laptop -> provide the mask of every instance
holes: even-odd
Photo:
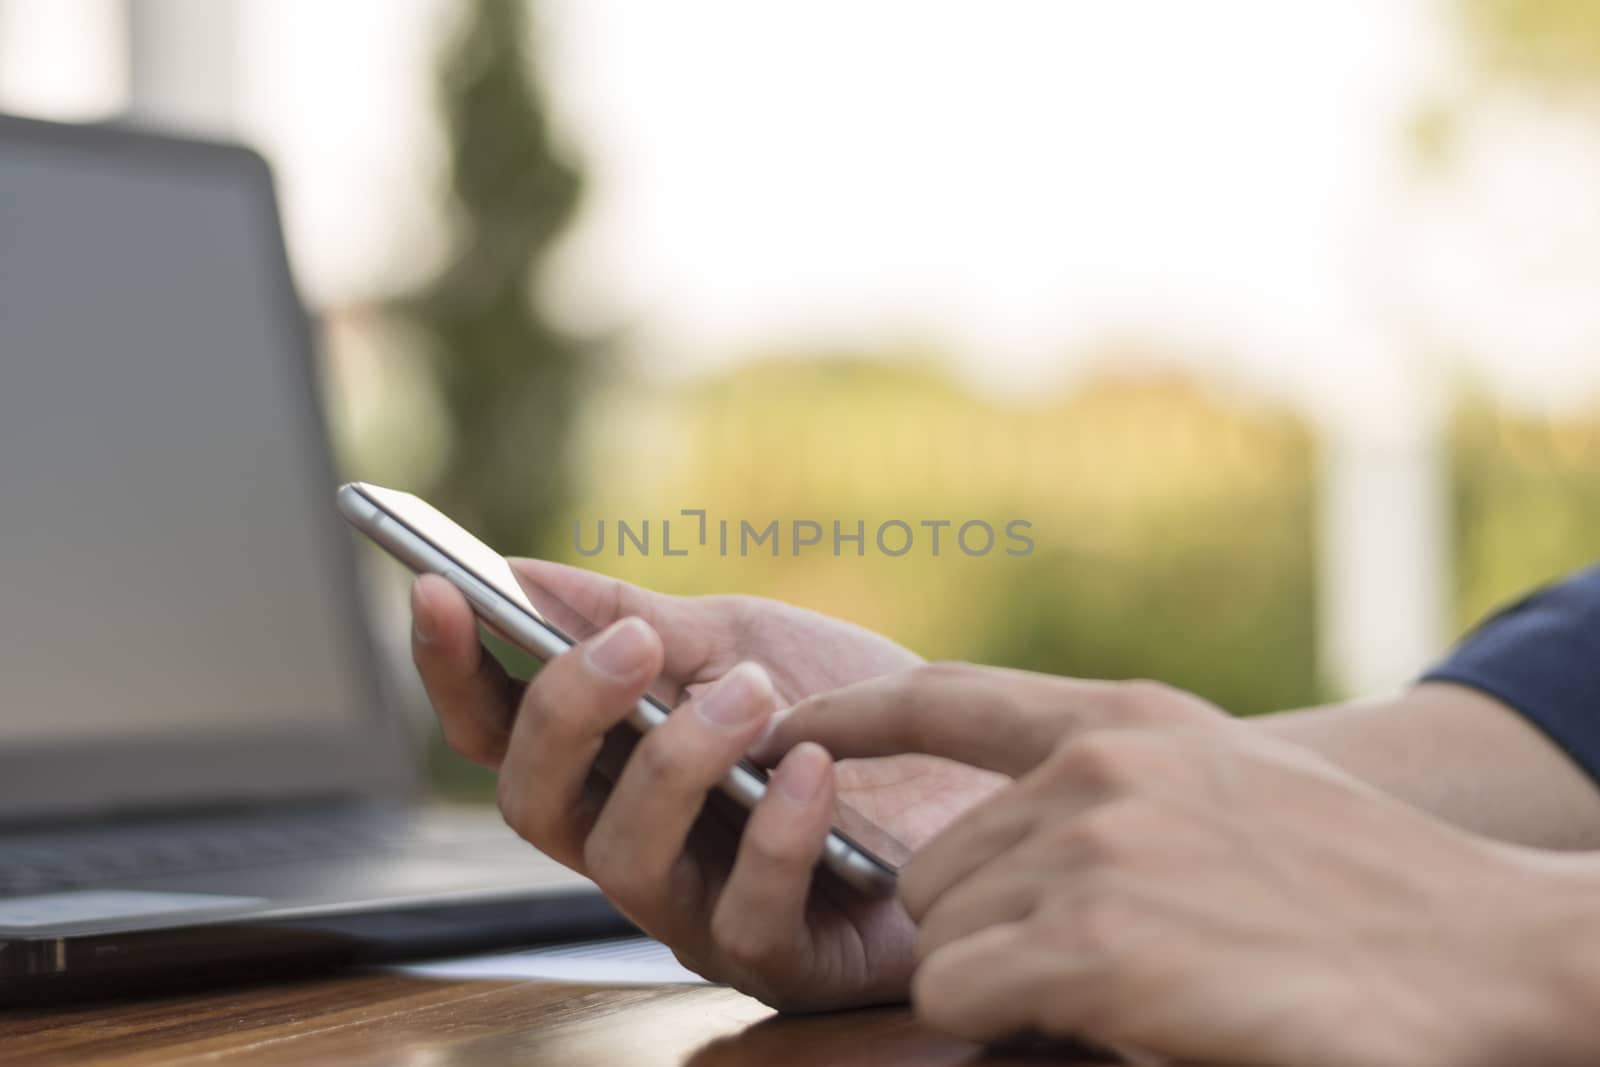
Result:
[[[75,127],[0,116],[0,1003],[184,978],[353,963],[630,930],[590,884],[514,837],[491,809],[434,810],[423,805],[417,764],[400,715],[382,700],[379,665],[359,594],[352,540],[334,507],[335,475],[315,387],[311,331],[290,279],[268,167],[251,151],[106,127]]]

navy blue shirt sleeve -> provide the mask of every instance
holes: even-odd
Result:
[[[1496,613],[1470,633],[1441,662],[1426,673],[1421,680],[1457,683],[1479,689],[1513,708],[1548,735],[1600,784],[1600,565],[1536,591]]]

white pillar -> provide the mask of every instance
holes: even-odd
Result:
[[[1318,526],[1319,562],[1319,662],[1324,679],[1345,695],[1369,694],[1402,685],[1436,656],[1447,637],[1450,558],[1448,475],[1439,419],[1427,411],[1431,405],[1398,403],[1392,395],[1378,407],[1385,411],[1333,417],[1324,422]]]
[[[127,0],[130,104],[130,116],[141,123],[209,136],[228,137],[234,132],[238,118],[240,51],[238,0]]]
[[[122,0],[0,0],[0,110],[60,121],[100,120],[113,116],[123,108],[126,95],[125,30]]]

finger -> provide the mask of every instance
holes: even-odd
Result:
[[[459,590],[438,575],[421,575],[413,585],[411,603],[413,615],[412,654],[428,696],[437,713],[447,742],[466,758],[490,768],[498,767],[504,756],[513,717],[522,688],[480,644],[475,616]]]
[[[1031,799],[1031,792],[1013,784],[966,812],[913,856],[900,872],[898,894],[909,915],[919,924],[928,916],[946,893],[999,856],[1027,838],[1037,823],[1039,809]]]
[[[1182,751],[1171,751],[1179,733],[1160,734],[1130,730],[1099,730],[1062,743],[1043,764],[964,813],[918,852],[902,872],[898,890],[909,914],[921,924],[942,902],[942,898],[983,868],[1001,861],[1002,854],[1011,853],[1001,865],[1008,870],[1035,870],[1073,860],[1076,854],[1104,849],[1107,835],[1123,836],[1123,814],[1106,806],[1128,788],[1158,788],[1175,777],[1172,760],[1183,760]],[[1076,820],[1078,814],[1096,806],[1109,814],[1097,820]]]
[[[752,751],[752,757],[766,762],[804,739],[820,743],[838,758],[868,757],[917,752],[944,757],[1015,776],[1036,766],[1065,734],[1115,719],[1116,683],[1082,681],[962,664],[935,664],[868,680],[804,699],[778,718],[770,734]]]
[[[1040,947],[1025,923],[1013,922],[992,926],[933,952],[918,968],[912,980],[912,1001],[917,1014],[930,1025],[970,1040],[991,1042],[1035,1028],[1043,1029],[1041,1002],[1051,996],[1060,963]]]
[[[513,558],[508,561],[520,584],[538,609],[567,634],[580,638],[627,615],[642,618],[661,638],[665,648],[664,672],[669,679],[690,680],[726,642],[724,619],[711,609],[714,600],[666,595],[584,569],[537,559]]]
[[[615,784],[584,845],[584,869],[599,886],[643,926],[660,927],[693,908],[692,903],[674,899],[674,878],[690,830],[705,803],[709,792],[735,764],[776,707],[776,697],[766,672],[755,663],[742,663],[650,731],[640,741]]]
[[[770,778],[765,794],[752,812],[740,839],[735,862],[712,915],[711,934],[718,952],[736,966],[757,975],[784,968],[803,955],[808,938],[805,911],[813,874],[829,831],[833,781],[831,756],[819,746],[803,743],[787,755]]]
[[[940,898],[918,923],[916,953],[918,960],[926,960],[943,947],[991,927],[1018,922],[1030,916],[1038,906],[1041,887],[1039,871],[1017,871],[1014,866],[1004,865],[1004,869],[992,874],[985,872],[960,883]]]
[[[498,794],[502,813],[514,830],[557,860],[582,871],[582,843],[595,816],[594,803],[586,801],[585,788],[609,730],[626,718],[660,669],[661,645],[655,633],[642,621],[630,616],[547,663],[527,688],[510,735],[501,769]]]

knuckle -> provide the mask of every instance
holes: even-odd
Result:
[[[747,629],[770,613],[774,602],[760,597],[744,594],[717,594],[691,598],[669,597],[670,600],[697,602],[705,608],[708,615],[719,616],[727,620],[730,628],[737,631]]]
[[[674,732],[662,727],[648,731],[635,747],[629,759],[629,768],[632,773],[642,776],[652,791],[675,794],[690,778],[686,764],[675,751],[672,744]]]
[[[910,987],[910,997],[913,1008],[917,1015],[936,1027],[941,1025],[943,1013],[946,979],[939,961],[931,959],[918,967],[913,974]]]
[[[745,864],[762,872],[781,873],[806,866],[804,857],[797,856],[793,841],[787,837],[769,831],[752,831],[748,826],[739,843],[739,858]]]
[[[929,881],[925,865],[918,863],[918,856],[914,856],[900,871],[897,881],[897,894],[908,915],[915,921],[921,921],[932,903],[934,886]]]
[[[910,669],[909,678],[913,688],[938,688],[967,677],[973,669],[970,664],[957,661],[930,661]]]
[[[920,964],[928,960],[938,948],[942,947],[949,940],[938,927],[937,925],[924,921],[917,924],[912,946],[913,959]]]
[[[952,661],[936,661],[918,665],[901,674],[898,678],[892,694],[891,714],[895,716],[899,730],[914,746],[925,746],[935,741],[939,724],[931,717],[924,714],[935,695],[959,683],[971,674],[972,666]]]
[[[503,822],[521,839],[562,862],[571,865],[571,850],[566,846],[565,828],[561,820],[540,804],[508,776],[502,775],[496,788],[496,802]]]
[[[1107,879],[1090,877],[1082,880],[1079,892],[1063,898],[1043,917],[1051,928],[1049,938],[1062,942],[1078,961],[1090,970],[1089,983],[1101,987],[1111,980],[1116,962],[1121,959],[1124,947],[1127,943],[1132,917],[1122,897]]]
[[[553,806],[519,783],[524,780],[513,774],[501,773],[496,788],[496,803],[503,822],[521,839],[567,867],[583,871],[579,841],[581,832],[574,820],[574,813],[565,805]]]
[[[1139,771],[1138,739],[1126,733],[1098,730],[1070,739],[1057,750],[1049,764],[1053,775],[1080,784],[1109,789],[1121,786]]]
[[[783,959],[785,946],[773,924],[754,922],[728,909],[718,909],[712,917],[711,937],[719,955],[738,969],[758,972]]]
[[[948,689],[966,682],[971,678],[975,669],[972,665],[955,661],[935,661],[918,665],[900,675],[896,695],[903,711],[917,712],[922,710],[930,698]]]
[[[972,892],[961,886],[947,894],[931,907],[917,924],[913,945],[913,956],[919,961],[926,960],[941,948],[979,929],[971,924],[971,910],[974,900]]]
[[[589,835],[583,842],[582,855],[584,870],[588,877],[615,899],[620,899],[627,887],[628,865],[624,850],[620,849],[609,834],[599,831]]]
[[[488,747],[480,732],[460,720],[455,714],[441,714],[439,718],[442,732],[447,745],[458,754],[470,760],[480,762]]]
[[[656,865],[636,863],[637,851],[619,836],[601,831],[590,833],[576,850],[582,859],[582,871],[618,907],[643,925],[642,916],[668,914],[682,905],[673,901],[671,863],[665,869],[657,869]]]
[[[1135,679],[1115,683],[1115,695],[1118,717],[1130,725],[1161,725],[1196,722],[1202,717],[1208,718],[1209,705],[1191,693],[1159,681],[1144,679]]]
[[[529,814],[529,806],[521,791],[514,786],[510,777],[502,775],[497,783],[496,794],[497,806],[506,825],[521,838],[538,846],[540,835]]]
[[[1108,867],[1127,861],[1138,847],[1140,838],[1133,820],[1124,806],[1111,805],[1093,809],[1063,824],[1057,835],[1057,845],[1092,866]]]
[[[1090,895],[1081,906],[1077,921],[1077,940],[1080,948],[1090,960],[1105,961],[1116,959],[1126,931],[1121,911],[1111,896],[1101,893]]]
[[[588,705],[582,694],[573,687],[563,685],[563,669],[559,666],[561,659],[573,654],[569,651],[542,668],[526,687],[518,713],[519,718],[528,720],[530,729],[549,737],[571,737],[581,734],[588,717],[585,713]]]
[[[964,995],[960,974],[936,955],[918,967],[912,977],[910,992],[912,1005],[917,1016],[932,1027],[961,1036],[968,1036],[970,1030],[963,1009],[968,998]]]

